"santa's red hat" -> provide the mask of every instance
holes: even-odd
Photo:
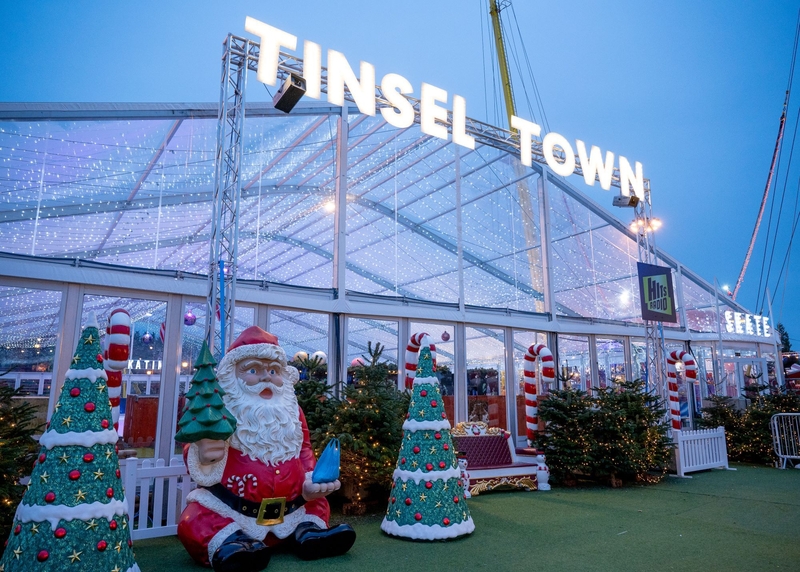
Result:
[[[273,360],[279,362],[284,368],[288,364],[285,352],[278,344],[278,338],[273,334],[267,332],[257,326],[251,326],[244,330],[229,347],[227,352],[218,365],[218,369],[226,369],[244,358],[256,358]]]

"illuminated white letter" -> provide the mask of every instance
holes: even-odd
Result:
[[[566,138],[561,135],[554,132],[550,132],[543,138],[543,153],[548,166],[557,174],[563,176],[570,176],[574,171],[576,162],[573,150]],[[562,164],[554,155],[554,148],[557,144],[564,151],[565,159]]]
[[[357,79],[345,57],[342,53],[328,49],[328,101],[334,104],[344,106],[344,90],[346,84],[352,96],[360,111],[366,115],[375,116],[375,67],[364,61],[360,61],[360,79]]]
[[[412,104],[402,94],[410,94],[414,92],[409,80],[398,74],[391,73],[386,75],[382,78],[381,87],[384,96],[393,107],[389,108],[385,107],[380,109],[381,114],[388,124],[398,128],[406,128],[412,126],[414,119],[414,110]]]
[[[420,127],[422,132],[435,137],[446,140],[448,139],[447,126],[437,123],[437,120],[446,124],[447,120],[447,110],[436,105],[436,102],[447,103],[447,92],[443,89],[422,82],[421,89],[420,116]]]
[[[738,312],[734,312],[734,317],[735,333],[740,334],[744,334],[743,323],[743,315]]]
[[[619,156],[619,162],[620,184],[621,194],[625,196],[630,196],[630,187],[632,186],[635,195],[644,201],[644,181],[642,164],[639,162],[635,162],[635,175],[627,159],[623,156]]]
[[[321,46],[313,42],[307,40],[304,41],[303,58],[303,77],[306,82],[306,90],[305,95],[315,99],[319,99],[321,95],[321,59],[322,57]]]
[[[466,133],[466,103],[464,97],[455,94],[453,100],[452,118],[453,126],[452,124],[453,142],[467,148],[471,149],[475,149],[475,142],[474,138]]]
[[[724,313],[726,329],[727,333],[735,333],[735,327],[733,317],[733,312],[729,310]]]
[[[284,47],[290,50],[296,50],[297,37],[248,16],[245,23],[245,31],[260,37],[260,49],[257,76],[258,80],[268,85],[275,85],[277,79],[278,61],[280,48]]]
[[[764,316],[763,321],[763,335],[766,337],[770,337],[771,335],[769,322],[769,318]]]
[[[754,316],[753,319],[755,325],[756,335],[761,336],[762,334],[762,329],[763,317],[761,316]]]
[[[614,154],[608,150],[606,153],[605,163],[603,163],[600,149],[596,146],[591,146],[590,154],[587,158],[586,148],[584,142],[580,140],[576,140],[576,144],[585,182],[588,186],[593,186],[595,181],[595,176],[600,182],[601,188],[605,190],[610,190],[612,176],[613,172]]]
[[[531,166],[532,162],[532,153],[531,149],[532,141],[532,136],[540,137],[541,127],[534,123],[512,115],[511,120],[511,127],[519,131],[520,145],[520,161],[525,166]]]
[[[745,331],[747,335],[752,335],[754,334],[753,323],[753,316],[749,314],[745,314],[744,318],[746,319],[744,320],[745,326]]]

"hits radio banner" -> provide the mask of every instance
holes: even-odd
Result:
[[[637,263],[639,279],[639,284],[642,318],[649,321],[668,322],[677,323],[674,291],[672,281],[671,268],[641,263]]]

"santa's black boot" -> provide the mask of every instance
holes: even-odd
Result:
[[[327,529],[323,529],[312,523],[305,522],[300,524],[295,530],[295,538],[297,545],[297,555],[304,560],[313,560],[345,554],[355,542],[356,534],[353,528],[347,524],[341,524]]]
[[[238,530],[225,539],[222,544],[215,552],[211,561],[211,565],[214,572],[257,572],[266,568],[271,557],[270,550],[263,542],[254,539],[246,534],[242,530]]]

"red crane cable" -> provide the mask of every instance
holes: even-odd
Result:
[[[732,299],[735,300],[744,278],[752,253],[765,208],[774,172],[775,167],[779,153],[784,130],[790,91],[787,89],[780,122],[779,130],[766,185],[756,223],[741,271],[732,294]]]

